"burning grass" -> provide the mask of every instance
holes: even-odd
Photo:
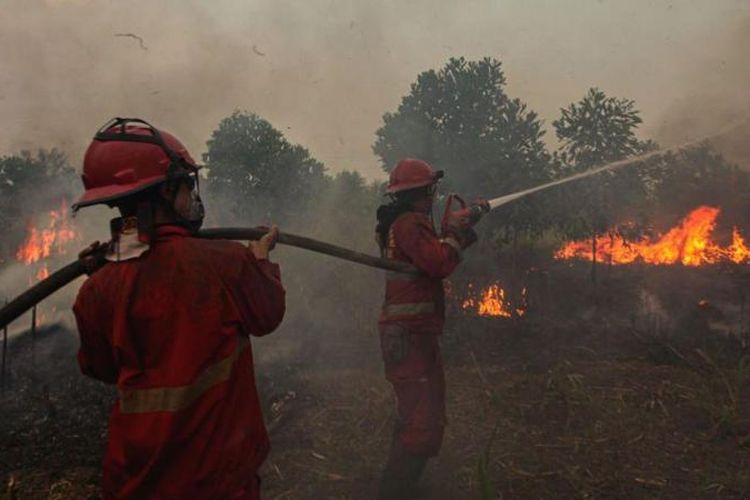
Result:
[[[79,235],[71,223],[67,206],[67,202],[63,199],[58,210],[51,211],[46,215],[47,223],[46,227],[37,226],[35,220],[30,220],[27,229],[27,235],[25,241],[21,244],[16,253],[16,258],[26,264],[31,264],[47,258],[53,255],[60,255],[65,254],[69,243],[80,240]]]
[[[610,232],[613,236],[600,238],[597,244],[597,256],[600,261],[619,265],[640,262],[651,264],[672,264],[679,263],[686,266],[698,266],[726,261],[738,264],[747,262],[750,257],[750,250],[738,228],[733,228],[731,243],[726,246],[718,245],[712,238],[720,211],[717,207],[701,206],[692,211],[676,226],[656,238],[647,238],[636,241],[628,241],[614,230]],[[593,256],[592,241],[570,241],[556,252],[555,259],[582,259],[591,260]]]
[[[496,316],[509,318],[513,316],[513,312],[509,303],[505,296],[505,291],[500,284],[495,283],[480,291],[478,297],[474,296],[473,284],[469,284],[467,292],[468,297],[464,299],[461,305],[464,310],[469,311],[474,311],[481,316]]]

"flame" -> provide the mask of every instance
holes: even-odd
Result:
[[[527,300],[527,289],[525,286],[522,290],[521,295],[521,304],[515,309],[517,316],[521,317],[521,316],[525,315],[526,311],[528,307]]]
[[[36,227],[33,219],[29,221],[26,239],[16,252],[16,258],[20,261],[30,265],[48,257],[54,253],[59,255],[66,253],[66,244],[76,239],[77,234],[70,222],[66,202],[63,200],[59,211],[49,211],[47,227],[41,229]]]
[[[597,243],[597,254],[602,261],[610,261],[614,264],[627,264],[637,261],[653,264],[671,264],[680,263],[687,266],[698,266],[728,260],[738,264],[750,260],[750,250],[737,228],[733,229],[731,246],[723,247],[710,240],[721,209],[707,206],[700,206],[689,213],[680,223],[658,238],[629,242],[618,235],[613,238],[602,238]],[[556,259],[592,259],[591,240],[569,242],[554,254]]]
[[[42,266],[36,274],[36,278],[40,281],[45,279],[49,276],[49,272],[48,268],[46,264],[43,264]]]
[[[750,249],[746,244],[738,229],[734,226],[732,236],[732,243],[728,249],[728,257],[735,263],[740,263],[750,258]]]
[[[61,255],[66,253],[69,242],[79,239],[79,235],[71,224],[66,201],[62,200],[60,210],[54,210],[46,213],[47,223],[46,227],[38,227],[32,218],[29,222],[27,228],[27,235],[23,243],[16,251],[16,259],[28,265],[39,263],[36,271],[29,281],[31,285],[35,279],[40,281],[49,277],[49,271],[46,259],[53,255]]]
[[[465,310],[475,309],[480,316],[489,316],[512,317],[512,311],[505,296],[505,290],[498,284],[493,284],[481,291],[479,298],[470,297],[464,300],[461,307]],[[473,287],[470,283],[469,289],[470,293]]]

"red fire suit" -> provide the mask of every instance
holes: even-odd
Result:
[[[441,447],[445,422],[445,382],[438,336],[442,334],[444,319],[444,294],[442,280],[454,271],[459,261],[461,248],[454,238],[439,239],[428,216],[419,212],[407,212],[400,215],[391,225],[384,247],[386,257],[411,263],[423,272],[423,276],[414,276],[395,272],[387,274],[385,301],[379,321],[380,336],[386,377],[393,386],[397,398],[398,419],[395,436],[403,448],[414,455],[435,456]]]
[[[272,332],[284,317],[285,295],[277,265],[257,258],[244,246],[236,242],[203,240],[189,237],[188,231],[176,226],[160,226],[151,248],[139,258],[105,265],[82,285],[74,307],[81,342],[78,360],[83,373],[118,387],[119,397],[110,416],[108,442],[104,460],[103,488],[104,498],[213,499],[259,498],[257,471],[270,449],[257,394],[249,335],[261,336]]]

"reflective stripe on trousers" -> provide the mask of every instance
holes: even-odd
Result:
[[[227,357],[205,369],[191,384],[180,386],[128,390],[118,389],[120,402],[120,413],[129,414],[153,412],[175,412],[186,408],[207,391],[218,384],[229,380],[236,361],[243,349],[250,344],[249,339],[240,336],[234,352]]]

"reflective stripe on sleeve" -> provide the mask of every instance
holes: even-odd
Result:
[[[186,408],[207,391],[218,384],[229,380],[236,361],[243,349],[250,344],[248,339],[240,336],[236,350],[229,356],[205,369],[191,384],[180,386],[127,390],[119,389],[120,407],[121,414],[129,414],[155,412],[175,412]]]
[[[443,243],[447,244],[455,249],[459,256],[460,258],[462,251],[462,249],[460,244],[454,237],[448,236],[447,237],[440,239],[441,243]]]

